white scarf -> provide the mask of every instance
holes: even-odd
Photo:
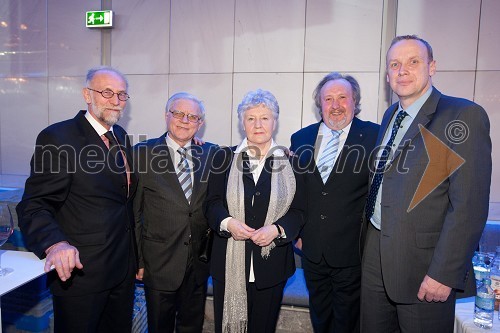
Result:
[[[225,276],[225,290],[222,327],[224,333],[243,333],[247,331],[247,305],[245,271],[245,241],[236,241],[231,237],[227,241]],[[268,208],[264,226],[270,225],[286,214],[294,198],[296,187],[296,180],[291,166],[285,154],[274,154],[271,164],[271,190]],[[228,180],[226,198],[230,215],[240,221],[245,221],[244,189],[243,180],[243,152],[236,152],[232,162]],[[274,241],[261,249],[261,256],[266,260],[275,246]],[[275,147],[270,149],[265,158],[270,157],[273,150],[283,149]]]

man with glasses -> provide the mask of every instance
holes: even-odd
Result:
[[[83,95],[88,111],[80,111],[75,118],[54,124],[43,130],[38,136],[31,164],[31,174],[26,182],[24,195],[17,208],[19,223],[27,247],[40,258],[46,258],[45,272],[55,268],[48,276],[53,297],[55,332],[130,332],[132,327],[132,315],[134,295],[134,280],[136,269],[136,257],[132,210],[132,199],[137,182],[131,169],[130,143],[124,129],[116,124],[121,117],[129,97],[127,93],[128,83],[123,74],[110,67],[97,67],[88,70]]]
[[[137,276],[145,285],[148,320],[148,329],[150,333],[163,332],[202,332],[207,280],[209,273],[209,266],[206,259],[199,256],[203,249],[201,245],[207,234],[208,226],[202,207],[206,195],[208,174],[216,146],[208,143],[197,145],[193,138],[204,122],[205,110],[202,102],[193,95],[182,92],[172,95],[166,104],[165,117],[168,132],[157,138],[143,142],[134,147],[134,160],[139,180],[134,206],[137,242],[139,250],[139,270]]]

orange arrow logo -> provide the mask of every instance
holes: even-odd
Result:
[[[419,123],[420,134],[422,135],[426,151],[429,161],[408,209],[407,212],[409,212],[414,208],[445,180],[449,177],[459,168],[465,163],[465,160],[451,149],[437,137]]]

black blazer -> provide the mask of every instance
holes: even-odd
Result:
[[[80,270],[75,270],[69,280],[65,282],[60,281],[55,271],[50,273],[52,293],[56,295],[73,296],[97,292],[111,288],[121,282],[127,274],[136,274],[128,270],[131,259],[135,262],[135,243],[133,234],[132,199],[137,183],[135,175],[131,173],[130,194],[127,198],[126,178],[110,169],[108,149],[100,137],[85,117],[85,111],[80,111],[75,118],[51,125],[42,131],[38,136],[33,157],[31,161],[31,173],[26,182],[23,198],[16,208],[19,220],[19,225],[28,249],[32,251],[40,258],[44,258],[46,249],[57,242],[66,241],[77,248],[84,268]],[[130,143],[123,128],[114,124],[114,133],[127,156],[128,166],[133,164],[129,153]]]
[[[202,207],[205,199],[209,172],[213,155],[218,146],[208,143],[199,146],[192,143],[189,153],[192,157],[194,178],[191,204],[187,201],[178,180],[170,152],[165,140],[166,132],[163,136],[137,144],[134,148],[134,163],[138,176],[139,182],[134,203],[135,224],[137,241],[139,252],[139,267],[145,269],[143,281],[148,286],[157,290],[173,291],[178,289],[184,279],[188,258],[188,252],[192,251],[193,262],[197,284],[206,283],[209,273],[209,265],[198,259],[200,241],[206,233],[208,226]]]
[[[354,117],[346,142],[325,185],[315,164],[315,153],[321,142],[317,142],[320,123],[316,123],[302,129],[292,135],[291,140],[291,149],[299,158],[301,170],[304,174],[305,188],[307,199],[307,206],[306,223],[301,233],[303,254],[312,262],[319,263],[323,255],[329,265],[336,267],[346,267],[360,264],[362,242],[360,238],[361,234],[362,219],[368,187],[369,173],[369,157],[375,146],[379,125],[366,121]]]
[[[250,256],[253,252],[253,263],[256,287],[261,288],[268,288],[287,280],[295,271],[295,265],[291,240],[296,238],[304,222],[303,215],[305,208],[305,201],[302,176],[296,173],[296,193],[288,212],[274,223],[279,225],[285,230],[286,238],[274,240],[277,246],[272,251],[267,259],[263,259],[261,255],[261,248],[250,240],[246,240],[246,254],[245,258],[246,276],[246,281],[248,281],[250,266]],[[215,157],[209,182],[205,213],[208,219],[210,226],[215,232],[212,254],[212,259],[210,272],[213,278],[225,282],[225,269],[227,240],[230,236],[229,232],[220,232],[220,223],[229,216],[226,197],[227,181],[236,146],[231,148],[226,147],[218,151]],[[256,185],[248,166],[248,156],[244,153],[244,164],[243,177],[246,224],[253,228],[258,229],[264,225],[268,207],[271,188],[271,179],[270,166],[273,156],[268,157],[265,162],[265,166]],[[291,159],[291,164],[295,165],[296,159]]]

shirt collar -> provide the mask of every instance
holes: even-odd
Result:
[[[332,129],[331,129],[322,121],[320,125],[319,133],[323,135],[323,137],[328,136],[332,136]],[[342,129],[342,132],[341,137],[348,134],[353,121],[351,121],[347,126]]]
[[[91,115],[89,111],[88,110],[85,114],[85,117],[98,134],[100,136],[104,135],[108,130],[101,124]],[[111,126],[109,130],[110,131],[113,132],[113,126]]]
[[[176,152],[181,146],[169,136],[169,135],[168,131],[167,134],[165,137],[166,142],[169,147],[170,147]],[[189,150],[191,146],[191,141],[188,141],[183,147],[187,149],[185,150]]]
[[[423,105],[427,100],[431,94],[433,90],[433,86],[430,86],[427,91],[414,102],[405,110],[408,114],[410,117],[414,119]],[[398,105],[398,112],[403,109],[402,108],[400,102]]]
[[[275,143],[274,139],[271,139],[271,145],[268,154],[268,156],[270,151],[272,155],[276,157],[281,157],[285,156],[285,153],[283,149]],[[254,157],[251,152],[248,148],[248,142],[246,137],[238,146],[235,151],[235,153],[237,153],[246,152],[249,156]]]

